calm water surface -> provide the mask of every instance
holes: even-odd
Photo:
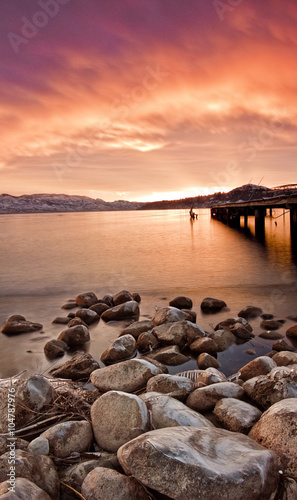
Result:
[[[60,308],[67,300],[82,292],[94,291],[99,298],[108,293],[113,294],[123,289],[141,294],[141,318],[153,316],[155,306],[164,306],[177,295],[188,295],[193,301],[198,323],[209,332],[218,321],[235,315],[246,305],[257,305],[278,318],[286,319],[288,315],[297,315],[296,263],[292,254],[290,239],[289,215],[276,210],[271,218],[266,218],[266,242],[258,242],[254,235],[254,219],[249,218],[249,232],[235,230],[211,219],[209,210],[199,210],[199,220],[190,222],[187,210],[171,211],[106,212],[88,213],[0,215],[1,258],[0,315],[1,326],[10,314],[23,314],[27,319],[44,324],[42,332],[23,334],[13,338],[0,334],[0,377],[7,377],[21,371],[45,373],[56,364],[60,364],[69,358],[69,354],[54,363],[46,359],[43,353],[43,346],[48,340],[55,339],[65,327],[51,323],[56,316],[68,315]],[[270,352],[272,342],[257,338],[240,346],[236,345],[218,355],[223,371],[229,375],[253,358],[244,352],[249,348],[254,348],[258,355]],[[86,348],[98,361],[102,352],[117,336],[124,324],[105,324],[101,322],[90,328],[91,342]],[[221,298],[226,301],[229,309],[214,315],[203,315],[200,311],[201,300],[207,296]],[[171,373],[196,368],[196,360],[169,369]],[[258,319],[252,322],[256,336],[261,332]],[[280,332],[284,333],[293,322],[288,319]]]

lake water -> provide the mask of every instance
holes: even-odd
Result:
[[[22,314],[29,320],[43,324],[42,333],[38,332],[11,337],[0,334],[0,377],[8,377],[25,369],[29,373],[48,373],[50,368],[69,359],[69,354],[54,362],[47,360],[43,352],[43,346],[48,340],[56,338],[65,326],[52,324],[54,317],[68,315],[60,308],[66,301],[83,292],[94,291],[100,299],[106,293],[114,294],[123,289],[139,293],[142,297],[140,319],[153,316],[155,306],[164,306],[177,295],[186,295],[192,299],[197,316],[197,323],[208,331],[221,320],[234,316],[247,305],[261,306],[264,312],[274,314],[277,319],[287,319],[281,331],[284,335],[288,327],[294,323],[286,317],[297,314],[296,264],[290,241],[289,213],[274,210],[272,218],[266,217],[266,240],[261,242],[254,237],[254,217],[249,217],[249,232],[236,230],[210,218],[209,210],[199,210],[199,220],[190,222],[187,210],[78,213],[0,215],[1,261],[0,304],[0,325],[10,314]],[[256,338],[242,345],[235,345],[217,356],[227,376],[235,372],[244,364],[253,358],[244,351],[253,347],[259,356],[270,351],[272,342],[256,337],[261,331],[258,320],[251,321]],[[105,324],[101,321],[90,328],[91,342],[86,348],[98,361],[102,352],[119,335],[124,323]],[[201,300],[206,296],[221,298],[227,303],[228,309],[212,315],[203,315],[200,310]],[[196,361],[192,360],[184,365],[168,368],[171,373],[197,368]]]

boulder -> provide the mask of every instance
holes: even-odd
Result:
[[[217,330],[226,329],[224,328],[229,328],[229,326],[235,324],[237,319],[235,318],[228,318],[228,319],[220,321],[215,327],[215,331]]]
[[[199,369],[204,370],[211,367],[218,369],[221,365],[218,360],[214,357],[207,353],[201,353],[198,357],[197,362]]]
[[[208,297],[203,299],[200,306],[202,311],[206,313],[212,313],[220,311],[222,308],[227,307],[226,303],[222,300]]]
[[[209,337],[214,340],[217,346],[217,351],[220,352],[224,351],[230,347],[233,343],[235,343],[236,339],[235,335],[230,331],[226,329],[219,329],[209,334]]]
[[[71,299],[61,307],[62,309],[69,310],[77,307],[77,304],[75,300],[73,299]]]
[[[159,343],[157,337],[150,331],[146,332],[144,332],[140,334],[137,340],[137,347],[140,353],[150,352],[155,349],[158,345]]]
[[[75,317],[71,319],[70,320],[67,324],[68,328],[75,326],[80,325],[87,327],[88,327],[87,322],[86,324],[84,320],[79,317]]]
[[[180,347],[184,347],[186,343],[190,343],[206,334],[204,332],[198,325],[186,320],[169,323],[165,323],[159,326],[156,326],[153,330],[153,332],[161,343],[167,345],[177,345]]]
[[[247,403],[234,398],[225,398],[218,401],[215,406],[213,412],[221,423],[226,429],[234,432],[247,433],[251,428],[259,419],[263,413],[259,409]]]
[[[282,327],[282,323],[278,321],[274,320],[264,320],[260,323],[260,327],[263,329],[268,330],[276,330]]]
[[[81,309],[80,309],[76,312],[75,317],[77,317],[81,319],[86,325],[90,325],[95,322],[99,320],[99,315],[93,310],[87,308],[83,308]]]
[[[259,337],[262,338],[270,340],[275,340],[282,339],[283,337],[283,335],[277,331],[273,330],[274,331],[266,330],[259,334]]]
[[[183,499],[192,500],[269,500],[276,491],[278,484],[278,462],[275,453],[264,448],[247,436],[222,429],[203,427],[188,427],[182,426],[155,430],[144,434],[122,446],[118,451],[118,458],[126,474],[131,475],[144,485],[172,499],[179,500]]]
[[[48,439],[50,452],[54,457],[63,458],[70,456],[73,452],[80,453],[88,451],[93,441],[93,433],[91,424],[85,420],[79,421],[68,421],[57,424],[51,427],[41,434],[40,437]]]
[[[98,454],[98,458],[94,459],[97,454],[93,453],[93,459],[84,461],[70,466],[60,472],[60,479],[65,483],[73,488],[80,493],[81,491],[82,484],[87,475],[94,469],[98,467],[103,467],[107,468],[114,469],[119,467],[119,463],[117,459],[116,454],[107,452],[101,450]]]
[[[222,383],[212,384],[208,386],[199,388],[192,392],[190,394],[187,399],[186,404],[191,408],[199,412],[200,411],[205,412],[213,409],[218,400],[225,398],[241,398],[244,394],[244,390],[238,385],[234,383],[230,382],[220,382]]]
[[[105,450],[112,452],[117,451],[120,446],[143,433],[149,429],[149,415],[145,403],[136,395],[120,391],[109,391],[96,400],[91,407],[91,417],[92,425],[96,441],[99,446]]]
[[[52,340],[48,342],[47,342],[44,347],[44,354],[50,358],[54,358],[58,357],[63,356],[68,348],[67,344],[65,342],[58,340]]]
[[[7,335],[14,335],[31,332],[37,331],[43,328],[43,324],[35,323],[26,320],[24,316],[20,315],[11,315],[6,321],[2,327],[1,332]]]
[[[182,309],[180,310],[186,314],[186,320],[191,322],[196,324],[197,314],[195,311],[187,309]]]
[[[130,295],[132,295],[132,299],[137,302],[140,303],[141,301],[141,297],[139,293],[135,292],[134,292]]]
[[[57,471],[53,462],[50,458],[44,455],[36,455],[23,450],[15,450],[15,457],[12,459],[16,462],[13,465],[16,478],[24,478],[29,480],[36,484],[39,488],[43,490],[53,499],[58,500],[60,497],[60,483]],[[0,457],[0,482],[6,481],[9,473],[11,470],[11,456],[9,451]]]
[[[102,467],[97,467],[87,475],[82,485],[82,489],[81,489],[83,497],[89,500],[107,500],[111,499],[122,500],[150,500],[151,496],[146,491],[143,487],[136,479],[132,478],[113,470]]]
[[[90,341],[90,337],[88,328],[82,325],[78,325],[69,328],[63,331],[59,334],[58,339],[64,342],[70,347],[75,346],[82,345]]]
[[[176,308],[181,309],[192,309],[193,305],[192,301],[190,298],[182,296],[178,296],[169,302],[169,305]]]
[[[157,392],[166,394],[182,390],[186,392],[184,393],[189,393],[194,390],[194,383],[189,379],[185,377],[175,375],[165,374],[160,374],[153,377],[147,382],[147,386],[146,388],[147,392]]]
[[[261,356],[254,359],[244,366],[239,370],[240,374],[240,378],[245,381],[256,376],[260,375],[264,375],[268,374],[271,370],[277,366],[274,360],[267,356]]]
[[[161,394],[157,392],[147,392],[141,396],[149,411],[150,416],[151,426],[154,429],[179,426],[184,426],[213,427],[213,424],[202,415],[195,411],[189,408],[184,404],[176,399],[167,395]]]
[[[297,398],[297,374],[296,365],[291,365],[272,369],[270,373],[266,375],[261,375],[248,380],[243,385],[243,389],[254,403],[261,408],[265,410],[269,408],[272,405],[284,399],[293,398]]]
[[[286,335],[289,337],[293,337],[291,338],[297,339],[297,325],[293,325],[293,326],[289,328],[286,332]]]
[[[277,366],[286,366],[290,365],[295,364],[297,365],[297,354],[296,352],[286,351],[282,351],[277,353],[272,357],[272,358],[274,362],[275,362]]]
[[[261,308],[253,306],[249,306],[244,309],[241,310],[238,314],[239,317],[242,317],[246,319],[247,320],[255,318],[261,316],[262,312],[263,312]]]
[[[113,296],[113,302],[115,306],[122,304],[129,301],[133,301],[133,298],[129,291],[124,290],[120,292],[119,292]]]
[[[78,295],[75,300],[77,306],[79,306],[83,308],[88,308],[98,302],[98,299],[94,292],[87,292]]]
[[[108,310],[110,306],[102,302],[99,302],[89,307],[89,310],[96,312],[99,317],[101,317],[102,313],[107,310]]]
[[[67,317],[57,317],[51,322],[54,324],[68,324],[69,320],[69,318]]]
[[[148,353],[148,357],[158,361],[166,365],[173,366],[179,365],[189,361],[190,358],[181,353],[179,347],[175,345],[170,345],[172,346],[165,347],[157,350],[149,354]]]
[[[214,340],[208,337],[203,337],[196,340],[192,343],[190,345],[190,349],[193,354],[198,355],[202,353],[215,354],[217,353],[217,345]]]
[[[135,339],[138,339],[139,335],[144,332],[146,332],[153,329],[155,325],[151,320],[141,320],[143,321],[138,321],[134,322],[127,327],[121,332],[120,336],[128,334],[132,335]]]
[[[214,367],[208,367],[199,373],[196,379],[197,384],[198,383],[202,383],[206,385],[210,385],[216,383],[227,382],[227,378],[226,377],[223,373]]]
[[[297,398],[292,399],[288,399],[278,402],[273,405],[263,414],[258,422],[254,425],[249,434],[250,437],[262,445],[276,453],[279,459],[284,475],[297,479],[297,464],[296,460],[297,452],[297,435],[296,431],[297,413]]]
[[[51,371],[51,375],[55,377],[61,378],[65,378],[73,380],[81,380],[88,379],[91,373],[95,370],[100,368],[99,364],[90,354],[86,353],[82,354],[78,353],[79,354],[74,355],[71,359],[62,365],[52,370]]]
[[[49,455],[50,451],[50,447],[48,439],[40,435],[36,438],[32,440],[29,444],[27,449],[30,453],[44,455]]]
[[[134,359],[124,361],[118,364],[113,365],[93,371],[90,376],[92,384],[102,392],[105,392],[113,390],[117,390],[130,393],[145,388],[148,380],[152,377],[164,372],[154,364],[146,360],[134,358]]]
[[[110,308],[102,313],[101,317],[105,322],[114,321],[120,321],[128,318],[139,317],[139,304],[135,301],[129,301]]]
[[[295,351],[294,347],[291,346],[293,345],[289,345],[284,339],[279,339],[281,340],[278,340],[272,345],[272,349],[275,351],[289,351],[293,352]]]
[[[46,378],[40,375],[35,375],[20,383],[16,387],[3,389],[0,400],[0,433],[6,433],[8,428],[8,408],[11,408],[12,403],[14,406],[14,413],[16,429],[22,428],[35,418],[36,412],[39,413],[45,412],[53,402],[56,397],[56,392],[52,386]]]
[[[0,499],[3,500],[52,500],[50,496],[42,489],[28,479],[17,477],[13,483],[13,487],[9,480],[5,481],[0,484]]]
[[[231,332],[232,333],[238,338],[242,340],[248,340],[256,336],[252,333],[250,328],[247,328],[247,325],[245,325],[240,322],[236,322],[228,327]]]
[[[113,300],[113,296],[109,294],[107,294],[102,297],[102,299],[103,303],[107,304],[109,307],[113,307],[114,305]]]
[[[187,317],[186,313],[177,308],[169,306],[165,307],[161,307],[163,308],[156,307],[156,311],[152,319],[155,325],[160,325],[164,323],[181,321],[186,319]]]
[[[109,364],[130,358],[136,353],[136,341],[134,337],[129,334],[125,334],[127,335],[122,336],[117,339],[102,353],[101,357],[101,361],[105,364]]]

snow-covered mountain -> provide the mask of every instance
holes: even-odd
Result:
[[[31,213],[54,212],[74,212],[97,211],[135,210],[142,207],[143,203],[132,202],[121,200],[109,202],[99,199],[94,199],[84,196],[76,196],[60,194],[39,194],[16,196],[12,196],[8,194],[2,194],[0,197],[0,214],[17,213]]]

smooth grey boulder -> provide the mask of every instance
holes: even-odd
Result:
[[[113,470],[102,467],[97,467],[87,475],[82,485],[82,495],[88,500],[113,500],[150,500],[151,496],[146,491],[143,487],[136,479],[132,478]]]
[[[244,394],[244,390],[238,385],[234,383],[230,382],[222,382],[220,383],[214,384],[204,387],[199,388],[192,392],[188,397],[186,403],[189,407],[197,411],[203,411],[201,412],[212,410],[217,402],[219,400],[223,398],[241,398]]]
[[[133,392],[146,387],[147,381],[152,377],[164,372],[154,364],[146,360],[135,358],[133,359],[124,361],[120,363],[96,370],[92,372],[90,377],[92,384],[102,392],[106,392],[112,390],[118,390],[126,392]]]
[[[168,306],[166,307],[161,307],[163,308],[156,307],[156,311],[152,319],[155,325],[160,325],[164,323],[181,321],[187,319],[187,314],[179,309],[174,307]]]
[[[52,499],[59,500],[60,496],[60,481],[53,461],[48,457],[44,455],[36,455],[23,450],[15,450],[15,460],[14,467],[15,477],[28,479],[34,483],[48,494]],[[10,451],[0,456],[0,482],[6,481],[11,467],[10,462],[11,460]]]
[[[149,415],[145,403],[138,396],[120,391],[109,391],[97,399],[93,404],[91,408],[91,417],[92,425],[96,441],[99,446],[105,450],[112,452],[117,451],[120,446],[143,433],[149,429]]]
[[[239,370],[240,374],[240,378],[245,381],[256,376],[268,374],[271,370],[277,366],[274,360],[267,356],[261,356],[254,359],[244,366]]]
[[[249,434],[251,438],[260,443],[267,448],[273,450],[279,458],[284,475],[297,479],[297,434],[296,430],[297,416],[297,398],[286,399],[276,403],[269,408],[261,417],[259,421],[254,425]]]
[[[88,451],[92,443],[93,437],[92,427],[90,423],[84,419],[80,421],[68,421],[57,424],[48,429],[39,436],[48,440],[49,444],[50,453],[56,457],[63,458],[70,456],[73,452],[82,453]]]
[[[40,435],[29,443],[27,450],[31,453],[43,455],[49,455],[50,451],[49,440],[46,438]]]
[[[213,427],[213,424],[202,415],[195,411],[190,409],[180,401],[170,396],[154,392],[147,392],[140,397],[146,404],[149,411],[151,422],[151,428],[155,429],[179,426],[194,426]]]
[[[255,377],[244,382],[243,387],[244,390],[254,403],[262,409],[267,410],[272,405],[284,399],[291,398],[297,398],[297,365],[288,365],[290,366],[277,367],[271,370],[270,374]]]
[[[194,390],[195,386],[193,382],[189,379],[185,377],[175,375],[167,374],[160,374],[153,377],[147,382],[147,386],[146,388],[147,392],[155,392],[164,393],[164,394],[182,390],[186,393],[189,393]]]
[[[129,334],[125,334],[127,335],[122,336],[117,339],[102,353],[101,357],[101,361],[105,364],[109,364],[130,358],[136,353],[136,341],[134,337]]]
[[[135,301],[129,301],[110,308],[105,311],[101,314],[101,319],[106,322],[113,321],[120,321],[128,318],[139,317],[139,304]]]
[[[275,453],[264,448],[247,436],[221,429],[202,427],[173,427],[151,431],[123,445],[118,451],[118,458],[126,474],[131,475],[147,487],[151,488],[168,497],[175,500],[269,500],[277,489],[278,481],[278,461]]]
[[[213,412],[226,429],[235,432],[247,433],[256,422],[258,421],[262,414],[262,412],[258,409],[248,403],[239,400],[234,398],[223,398],[217,402],[213,411]]]
[[[9,480],[5,481],[0,484],[0,499],[3,500],[52,500],[50,496],[46,492],[31,481],[25,478],[17,477],[12,491],[12,487]]]

